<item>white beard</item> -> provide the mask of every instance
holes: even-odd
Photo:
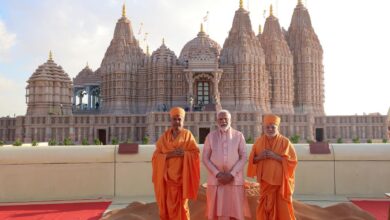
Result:
[[[219,129],[223,132],[225,132],[230,128],[230,124],[226,125],[228,126],[222,127],[219,125],[218,124]]]

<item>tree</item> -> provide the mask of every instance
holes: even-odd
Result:
[[[83,138],[82,141],[82,145],[89,145],[88,139],[87,138]]]
[[[94,139],[94,144],[97,145],[101,145],[101,141],[97,138]]]
[[[254,142],[252,137],[250,136],[246,139],[246,143],[249,144],[253,144]]]
[[[341,137],[337,139],[337,143],[343,143],[343,139]]]
[[[360,143],[360,141],[359,137],[356,137],[352,139],[353,143]]]
[[[142,144],[149,144],[149,136],[147,135],[145,135],[142,140]]]
[[[115,137],[113,137],[111,141],[112,146],[113,145],[117,145],[118,143],[118,139]]]
[[[298,143],[299,143],[300,139],[300,135],[296,134],[290,137],[290,141],[295,144]]]
[[[20,139],[16,139],[14,143],[13,142],[13,146],[21,146],[23,144],[21,140]]]

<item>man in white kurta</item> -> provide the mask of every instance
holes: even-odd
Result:
[[[207,196],[207,218],[210,220],[228,220],[232,219],[243,220],[245,216],[250,217],[248,202],[245,195],[243,169],[247,159],[245,138],[242,133],[230,127],[231,115],[227,110],[221,110],[217,115],[217,119],[218,129],[209,133],[204,144],[202,160],[208,171],[207,188],[206,194]]]

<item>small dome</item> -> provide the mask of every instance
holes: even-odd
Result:
[[[51,58],[47,62],[39,66],[29,79],[28,82],[38,80],[58,80],[67,82],[71,80],[70,79],[67,73],[65,73],[61,66],[57,65]]]
[[[175,62],[177,58],[174,52],[172,51],[167,47],[166,46],[164,42],[163,42],[161,46],[155,51],[153,52],[151,57],[153,63],[158,62],[165,61],[170,63]]]
[[[200,29],[202,30],[198,33],[197,37],[188,42],[183,48],[180,54],[179,61],[181,64],[185,64],[189,61],[191,60],[195,60],[201,62],[203,61],[208,62],[217,62],[220,54],[221,48],[219,44],[215,41],[209,38],[209,37],[203,30],[203,28]]]
[[[76,87],[78,85],[95,84],[100,84],[101,81],[99,76],[98,74],[93,72],[92,69],[90,69],[88,65],[80,72],[79,72],[77,76],[73,79],[73,83]]]

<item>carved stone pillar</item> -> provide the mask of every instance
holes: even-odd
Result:
[[[191,96],[192,98],[193,96],[193,81],[194,83],[193,77],[193,73],[189,71],[190,72],[185,72],[185,76],[188,84],[188,95],[187,100],[189,100]]]
[[[213,92],[213,96],[217,112],[218,110],[219,112],[222,108],[220,100],[220,96],[219,87],[218,85],[220,81],[222,75],[222,71],[214,71],[216,72],[212,72],[213,77],[212,80],[214,87]]]

